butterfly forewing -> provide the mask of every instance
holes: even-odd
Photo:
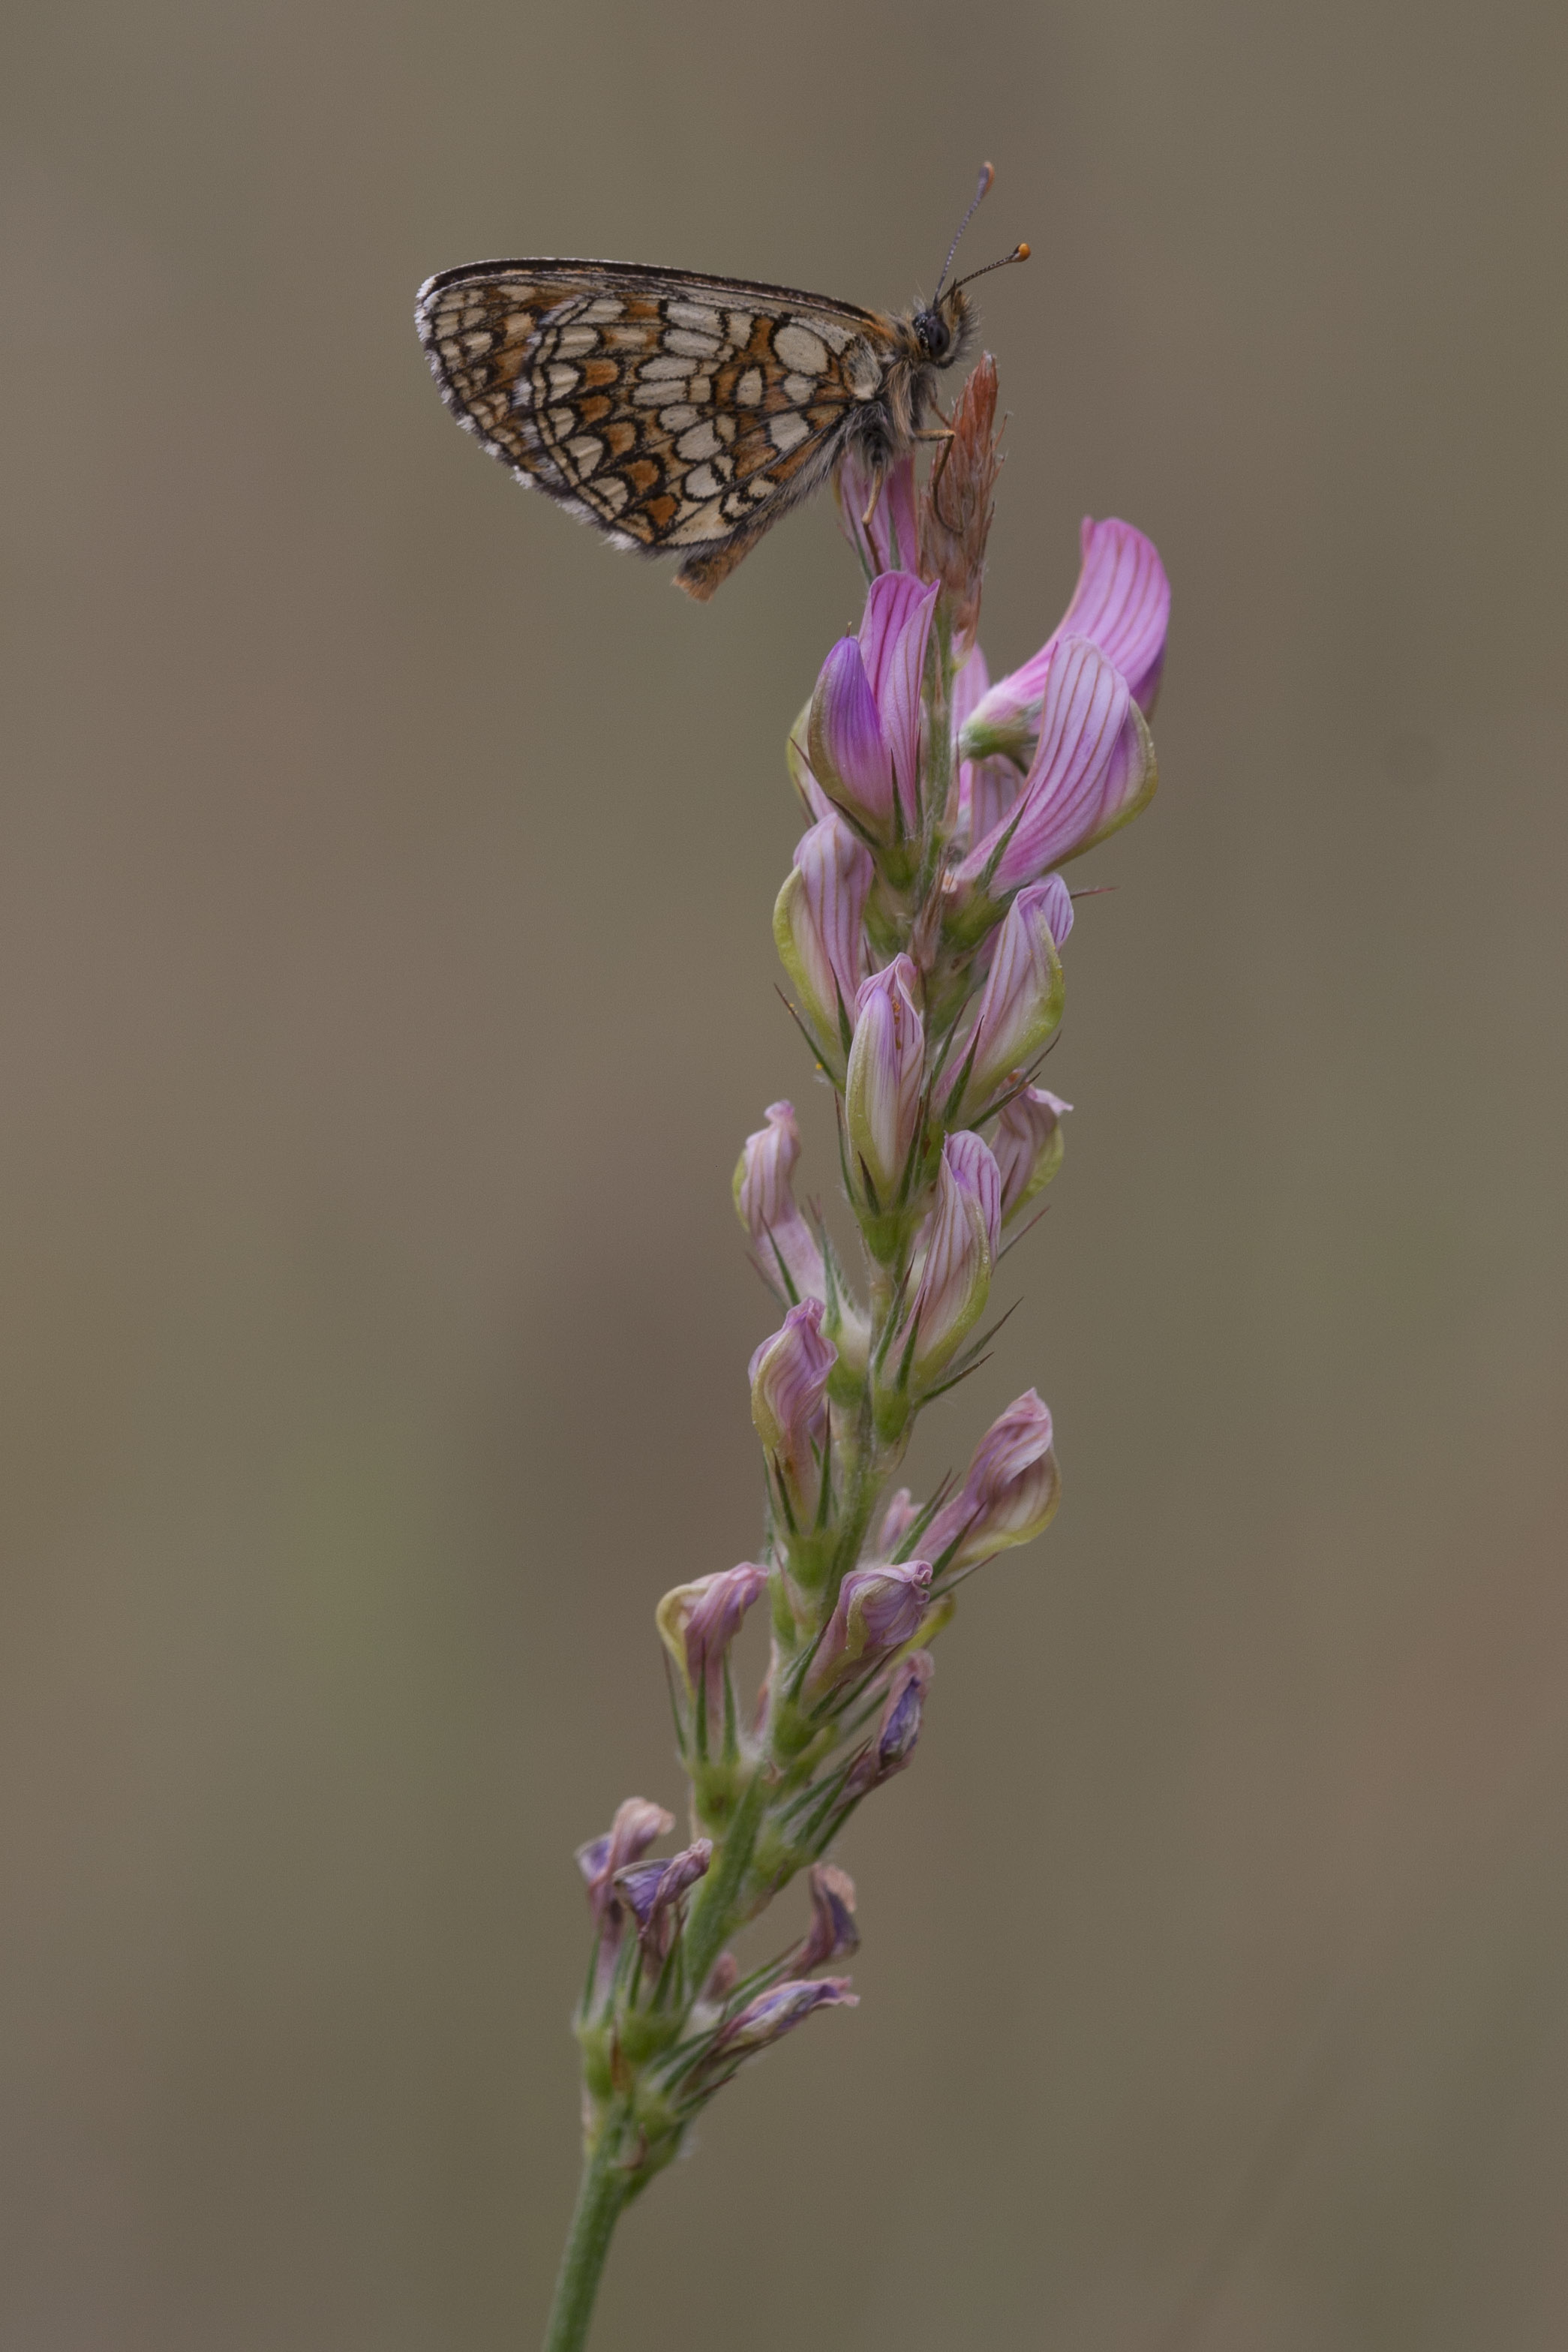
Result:
[[[689,554],[685,583],[704,594],[778,515],[816,483],[834,462],[858,407],[878,394],[892,350],[890,324],[875,314],[791,289],[626,265],[536,260],[480,264],[432,278],[419,296],[418,327],[445,401],[492,454],[620,544]]]

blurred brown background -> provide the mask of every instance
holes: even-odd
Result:
[[[570,1853],[626,1793],[678,1794],[650,1609],[666,1586],[748,1554],[760,1507],[742,1369],[770,1319],[731,1222],[730,1168],[766,1100],[811,1088],[774,992],[768,911],[798,826],[780,758],[784,732],[859,591],[826,501],[778,530],[707,611],[511,487],[442,415],[409,323],[426,271],[500,251],[656,258],[898,303],[931,279],[983,154],[999,167],[969,258],[1029,236],[1037,257],[984,289],[1012,425],[987,614],[994,666],[1031,650],[1066,599],[1082,512],[1125,514],[1158,538],[1176,589],[1154,810],[1094,860],[1052,1082],[1079,1106],[1047,1225],[1010,1264],[1026,1297],[983,1382],[937,1415],[925,1464],[962,1458],[985,1414],[1036,1380],[1057,1410],[1068,1497],[1045,1545],[986,1572],[946,1643],[920,1764],[855,1825],[865,1997],[746,2074],[623,2231],[597,2344],[1023,2352],[1531,2352],[1568,2342],[1568,1652],[1564,1171],[1564,66],[1561,6],[1126,0],[735,7],[65,1],[12,20],[0,195],[6,577],[0,980],[4,1300],[0,2345],[27,2352],[472,2352],[535,2340],[572,2189],[582,1906]]]

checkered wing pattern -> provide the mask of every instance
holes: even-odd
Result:
[[[622,546],[685,554],[682,584],[703,596],[775,519],[820,481],[838,457],[864,404],[876,399],[895,351],[892,320],[789,289],[607,263],[525,260],[481,264],[434,277],[418,296],[418,329],[444,401],[489,453]]]

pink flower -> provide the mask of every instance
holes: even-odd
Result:
[[[775,1473],[794,1500],[801,1503],[815,1492],[814,1450],[820,1446],[826,1431],[826,1397],[828,1377],[837,1359],[837,1348],[822,1335],[823,1304],[813,1297],[790,1309],[781,1328],[756,1349],[749,1366],[753,1423]]]
[[[912,1370],[917,1385],[929,1381],[947,1362],[984,1309],[998,1242],[1000,1220],[1000,1180],[995,1160],[984,1142],[971,1131],[959,1131],[945,1139],[939,1172],[937,1200],[922,1232],[920,1281],[903,1330],[892,1343],[899,1349],[911,1328],[915,1334]]]
[[[907,1642],[919,1631],[933,1571],[927,1561],[920,1560],[890,1566],[867,1566],[850,1570],[843,1580],[835,1611],[825,1630],[802,1689],[806,1697],[820,1696],[838,1680],[845,1665],[866,1665]]]
[[[866,959],[861,923],[874,873],[871,856],[837,813],[827,815],[805,834],[796,846],[794,867],[779,893],[773,919],[778,952],[800,998],[801,1008],[823,1045],[842,1053]]]
[[[1037,653],[1018,669],[989,689],[970,715],[965,735],[965,757],[979,759],[1001,752],[1024,762],[1040,719],[1046,681],[1058,646],[1072,635],[1092,641],[1122,677],[1144,716],[1152,715],[1163,662],[1170,602],[1169,583],[1154,544],[1127,523],[1112,519],[1099,522],[1086,517],[1081,527],[1081,570],[1070,604],[1060,624]]]
[[[842,638],[829,653],[814,692],[808,729],[808,763],[821,788],[875,839],[884,844],[910,838],[920,831],[919,770],[922,676],[938,584],[924,587],[911,572],[888,572],[872,580],[858,636]]]
[[[947,1572],[970,1569],[1007,1548],[1026,1542],[1044,1529],[1056,1510],[1060,1490],[1059,1474],[1054,1454],[1051,1414],[1033,1388],[1000,1415],[975,1450],[961,1493],[937,1515],[926,1535],[927,1546]]]
[[[1059,1026],[1064,1003],[1064,982],[1057,948],[1071,929],[1071,898],[1058,876],[1018,892],[1002,924],[965,1053],[957,1068],[947,1115],[955,1118],[966,1103],[979,1109],[1015,1069],[1028,1063]]]
[[[900,954],[894,962],[862,983],[857,998],[854,1034],[848,1058],[845,1094],[845,1118],[850,1143],[869,1176],[879,1207],[887,1209],[899,1194],[920,1126],[924,1061],[924,1030],[915,996],[921,983],[910,958]]]
[[[1029,1086],[1012,1097],[998,1116],[990,1140],[1001,1176],[1004,1226],[1050,1181],[1061,1164],[1065,1144],[1060,1120],[1073,1107],[1048,1090]]]
[[[835,477],[835,493],[843,531],[859,556],[868,576],[916,568],[919,546],[913,457],[906,457],[883,473],[854,448],[841,460]]]
[[[953,878],[957,890],[978,889],[994,901],[1097,843],[1137,813],[1152,795],[1157,777],[1149,730],[1120,673],[1089,640],[1073,635],[1058,640],[1046,681],[1038,740],[1018,803],[973,845]]]

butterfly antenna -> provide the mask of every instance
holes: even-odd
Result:
[[[962,236],[978,207],[993,185],[995,174],[992,164],[988,161],[982,165],[976,192],[953,237],[932,301],[939,299]]]
[[[1031,255],[1031,248],[1027,242],[1021,241],[1009,254],[957,281],[953,290],[973,282],[977,278],[1001,268],[1026,260]]]

